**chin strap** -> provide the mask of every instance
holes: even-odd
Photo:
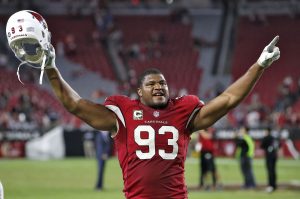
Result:
[[[43,78],[45,67],[45,65],[47,57],[45,54],[43,57],[43,59],[41,67],[40,79],[39,80],[40,85],[42,85]]]
[[[20,72],[19,74],[20,68],[21,66],[25,64],[27,64],[31,67],[35,68],[39,68],[41,69],[39,81],[39,84],[42,85],[43,78],[45,67],[47,56],[45,55],[44,54],[42,62],[41,67],[37,67],[32,65],[26,61],[21,61],[21,62],[18,67],[17,70],[17,75],[19,82],[23,84],[24,86],[24,84],[21,79],[20,76]]]
[[[17,69],[17,75],[19,82],[23,84],[23,85],[25,84],[21,81],[20,77],[19,70],[21,66],[27,63],[26,61],[22,61],[19,65]]]

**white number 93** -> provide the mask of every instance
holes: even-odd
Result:
[[[136,155],[141,159],[151,159],[155,154],[155,131],[151,126],[147,125],[139,125],[134,131],[134,138],[136,143],[140,146],[148,146],[148,152],[143,152],[140,150],[136,150]],[[178,146],[177,142],[179,137],[178,130],[173,126],[163,126],[158,130],[158,134],[164,135],[167,131],[168,132],[172,133],[173,137],[170,139],[168,139],[167,143],[168,145],[173,147],[173,148],[172,152],[168,153],[163,149],[159,149],[158,152],[160,156],[164,159],[171,160],[176,158],[178,153]],[[141,138],[141,132],[147,132],[148,134],[148,138]]]

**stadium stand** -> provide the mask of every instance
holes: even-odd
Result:
[[[0,77],[0,81],[1,87],[0,86],[1,100],[1,128],[5,127],[7,124],[4,123],[9,122],[4,118],[6,118],[6,112],[11,113],[15,111],[20,114],[23,113],[25,114],[25,122],[35,121],[36,127],[41,128],[46,128],[43,123],[43,119],[44,115],[50,118],[50,114],[55,113],[59,116],[60,115],[59,119],[60,119],[62,124],[69,121],[71,116],[68,112],[64,110],[61,104],[56,100],[54,96],[50,94],[47,90],[43,89],[37,85],[32,83],[26,84],[26,89],[16,80],[16,76],[15,71],[1,69]],[[58,118],[52,118],[57,121]],[[32,96],[29,99],[28,96]],[[8,115],[9,120],[10,115]]]
[[[263,103],[269,106],[273,106],[275,103],[278,90],[278,86],[283,79],[287,76],[291,76],[295,80],[300,77],[300,69],[297,65],[294,58],[298,56],[297,47],[298,49],[299,40],[300,24],[300,18],[292,18],[288,16],[273,16],[267,18],[267,24],[261,24],[250,21],[247,17],[242,17],[239,22],[234,53],[232,73],[234,79],[238,78],[241,74],[245,72],[249,65],[256,59],[260,52],[260,49],[256,46],[267,42],[270,40],[270,36],[280,35],[280,41],[279,46],[282,52],[283,52],[280,59],[272,68],[273,69],[267,71],[267,75],[262,76],[262,80],[257,85],[253,91],[259,93],[261,99]]]
[[[139,50],[139,57],[136,58],[128,57],[128,65],[131,67],[139,74],[145,69],[149,67],[157,67],[164,73],[172,89],[180,90],[185,86],[189,93],[197,93],[198,89],[198,84],[201,78],[201,69],[197,68],[197,64],[199,53],[194,49],[192,35],[191,36],[192,24],[184,24],[177,22],[172,22],[168,16],[123,16],[121,17],[116,17],[116,24],[123,32],[124,46],[127,50],[134,45],[137,45]]]
[[[91,16],[83,16],[79,18],[75,18],[67,16],[51,16],[47,18],[47,22],[49,27],[52,32],[56,32],[53,35],[53,41],[56,43],[60,41],[64,42],[66,56],[73,61],[81,64],[90,70],[99,73],[109,79],[113,80],[115,79],[113,70],[105,53],[105,51],[100,44],[100,41],[93,40],[92,35],[96,29]],[[71,38],[76,46],[74,50],[68,54],[67,48],[71,36]]]

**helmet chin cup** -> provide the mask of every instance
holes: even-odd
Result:
[[[51,39],[51,35],[49,31],[48,32],[48,27],[46,22],[42,16],[36,12],[29,10],[23,10],[13,14],[8,20],[6,26],[6,34],[9,46],[12,50],[17,58],[24,62],[24,61],[33,64],[41,64],[44,56],[45,55],[45,51],[49,49]]]

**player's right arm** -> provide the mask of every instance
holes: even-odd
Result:
[[[104,106],[105,105],[95,103],[91,101],[81,98],[79,94],[65,81],[58,70],[55,65],[55,54],[53,51],[51,56],[52,56],[48,62],[45,71],[47,75],[53,90],[58,99],[69,112],[78,117],[85,122],[91,126],[96,129],[103,130],[111,131],[115,132],[117,129],[116,117],[114,113]]]
[[[279,39],[279,36],[276,36],[264,49],[259,58],[247,71],[246,73],[233,83],[221,94],[209,102],[197,113],[192,121],[191,120],[190,127],[192,132],[201,129],[206,128],[214,124],[218,120],[239,104],[251,91],[267,67],[269,67],[275,60],[279,59],[280,55],[279,48],[275,46]]]

